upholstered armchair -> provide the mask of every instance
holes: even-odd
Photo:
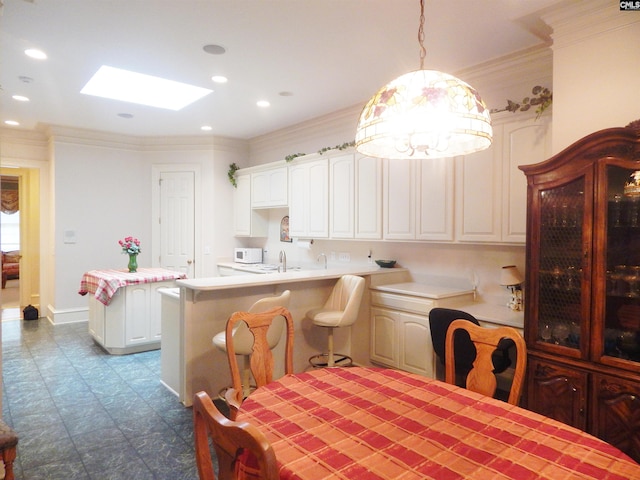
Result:
[[[2,252],[2,290],[6,287],[7,280],[11,279],[15,279],[19,278],[19,264],[21,256],[19,251],[10,251],[8,252]]]

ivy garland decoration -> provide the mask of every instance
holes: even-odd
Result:
[[[344,150],[351,147],[355,147],[355,140],[350,142],[345,142],[339,145],[331,147],[325,147],[316,152],[321,155],[328,151],[335,150]],[[240,168],[234,163],[230,164],[228,172],[228,177],[231,184],[237,189],[237,185],[235,175],[236,171]],[[285,161],[288,163],[292,161],[296,158],[306,155],[306,153],[296,153],[285,156]]]
[[[511,100],[507,100],[507,106],[501,109],[492,109],[489,113],[495,113],[505,111],[513,112],[514,113],[518,111],[528,111],[532,106],[536,106],[535,113],[536,111],[536,121],[547,108],[551,106],[553,98],[552,92],[548,88],[540,86],[534,86],[532,90],[533,97],[526,97],[519,103],[515,102]]]
[[[236,180],[235,175],[236,172],[239,168],[236,163],[233,163],[229,165],[228,176],[230,183],[234,186],[232,187],[237,188],[237,184]]]

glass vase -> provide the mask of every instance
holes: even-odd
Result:
[[[138,265],[137,264],[137,254],[129,254],[128,271],[131,273],[135,273],[137,270]]]

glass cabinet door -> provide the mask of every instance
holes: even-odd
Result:
[[[572,356],[581,356],[581,335],[585,315],[583,297],[583,270],[584,266],[583,261],[583,220],[585,212],[584,176],[558,187],[539,190],[539,244],[537,248],[537,262],[538,278],[535,287],[537,295],[537,330],[534,337],[541,347],[554,349],[560,347],[570,350],[564,352]]]
[[[601,336],[603,355],[636,362],[640,362],[640,171],[608,164],[606,172],[607,223],[604,256],[605,261],[604,290],[604,321]]]

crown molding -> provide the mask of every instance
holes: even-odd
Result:
[[[56,143],[61,143],[138,151],[189,150],[248,150],[248,142],[244,140],[215,136],[167,136],[141,137],[83,129],[57,126],[48,126],[47,131],[48,137]]]
[[[553,49],[563,48],[581,42],[586,38],[590,38],[623,28],[633,24],[640,23],[640,15],[636,12],[625,12],[619,10],[619,2],[612,2],[608,0],[583,0],[579,2],[564,2],[557,8],[543,16],[543,20],[552,27]]]

